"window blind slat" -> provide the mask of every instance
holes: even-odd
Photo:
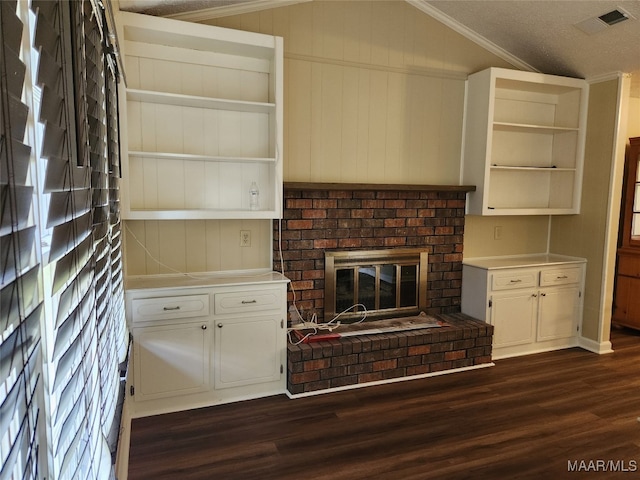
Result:
[[[13,184],[18,185],[25,185],[29,168],[31,152],[31,147],[22,143],[18,140],[12,139],[7,143],[4,134],[0,140],[0,183],[5,184],[9,184],[9,155],[11,155],[12,161],[12,176]]]
[[[85,266],[72,284],[64,290],[60,296],[58,304],[58,311],[56,319],[56,325],[62,324],[65,320],[78,305],[90,290],[93,274],[92,270],[89,266]],[[89,301],[94,302],[96,298],[93,298]],[[93,295],[93,290],[91,290],[91,294]]]
[[[36,307],[40,301],[38,286],[39,274],[39,267],[36,265],[14,281],[3,286],[0,290],[0,303],[2,307],[0,310],[0,331],[4,331],[13,330],[20,322],[21,311],[25,315],[29,315]]]
[[[91,172],[87,169],[74,167],[70,169],[68,160],[62,160],[56,157],[50,157],[47,167],[44,189],[44,193],[58,192],[72,190],[75,186],[88,184],[90,180],[87,178]]]
[[[78,282],[88,285],[93,277],[93,270],[89,261],[92,255],[92,240],[90,235],[57,262],[56,271],[53,280],[53,292],[56,293],[66,284],[75,278],[70,288],[78,288]],[[62,306],[62,297],[59,302]]]
[[[21,98],[23,89],[26,70],[26,66],[21,60],[16,52],[9,48],[5,48],[0,57],[2,61],[6,62],[7,88],[10,94],[17,98]]]
[[[50,253],[50,261],[54,261],[62,256],[78,245],[78,241],[88,236],[91,231],[92,224],[92,220],[90,212],[72,222],[65,223],[55,228],[52,235]]]
[[[2,18],[3,42],[5,46],[4,50],[9,49],[15,52],[19,52],[22,35],[23,25],[22,23],[16,14],[16,2],[0,2],[1,12]]]
[[[12,187],[8,185],[0,185],[0,205],[2,205],[0,213],[0,235],[5,235],[10,232],[12,228],[23,229],[27,227],[31,210],[32,201],[34,190],[32,186],[20,186],[16,185]],[[15,203],[15,216],[18,218],[13,218],[11,210],[9,206],[12,199]],[[13,192],[13,199],[9,198]]]
[[[35,236],[36,230],[34,225],[23,230],[15,231],[10,234],[0,237],[0,284],[7,284],[13,281],[24,273],[24,266],[30,264],[30,259],[34,256],[35,240]]]
[[[90,210],[91,204],[91,193],[89,189],[83,189],[81,190],[74,190],[63,192],[53,192],[51,196],[47,225],[48,228],[63,224],[63,223],[72,221],[82,216]],[[83,233],[79,231],[79,236]]]

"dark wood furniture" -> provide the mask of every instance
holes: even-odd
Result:
[[[638,167],[640,162],[640,137],[630,138],[630,146],[627,151],[623,189],[620,242],[617,254],[617,265],[614,296],[614,304],[612,321],[618,324],[640,330],[640,180]]]

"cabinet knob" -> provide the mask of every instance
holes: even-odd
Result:
[[[532,294],[532,297],[536,298],[537,296],[537,294]]]
[[[541,293],[541,296],[546,296],[546,293]]]
[[[223,326],[223,324],[222,323],[218,323],[217,326],[218,328],[222,328]]]
[[[202,330],[206,330],[207,329],[207,325],[202,325],[201,328]]]

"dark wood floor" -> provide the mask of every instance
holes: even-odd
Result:
[[[640,466],[640,333],[625,329],[613,329],[612,338],[615,354],[597,356],[579,348],[497,361],[496,366],[485,369],[293,400],[280,396],[134,420],[132,426],[129,479],[141,479],[331,479],[489,479],[638,478]],[[584,472],[569,472],[569,463]],[[604,468],[627,471],[605,472]]]

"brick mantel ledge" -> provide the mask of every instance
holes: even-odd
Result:
[[[299,190],[323,190],[328,191],[332,190],[369,191],[405,191],[458,192],[469,192],[476,191],[476,186],[472,185],[430,185],[408,184],[378,184],[356,183],[328,183],[306,182],[283,182],[284,189]]]

